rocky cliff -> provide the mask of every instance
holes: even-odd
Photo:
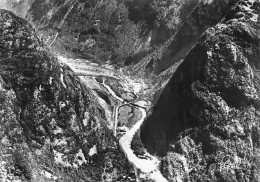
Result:
[[[0,7],[1,9],[5,9],[13,12],[17,15],[24,18],[27,14],[29,10],[30,9],[32,4],[35,1],[33,0],[1,0],[1,4]]]
[[[1,10],[0,13],[0,84],[0,97],[1,101],[0,110],[1,126],[0,133],[1,137],[0,150],[0,158],[1,172],[0,181],[10,181],[14,180],[23,181],[58,181],[101,181],[104,179],[115,181],[128,181],[123,176],[131,176],[131,167],[124,155],[118,147],[118,144],[111,131],[102,119],[102,107],[97,102],[93,102],[94,98],[90,91],[80,80],[69,67],[58,62],[58,60],[50,54],[48,49],[44,46],[35,33],[31,25],[26,21],[5,10]]]
[[[259,181],[260,170],[259,165],[259,95],[259,58],[260,54],[259,21],[260,5],[259,1],[238,1],[217,25],[206,30],[195,47],[191,50],[177,70],[164,90],[153,112],[147,120],[141,131],[142,141],[150,152],[163,157],[161,169],[170,181]]]
[[[187,0],[163,0],[159,1],[155,0],[129,0],[125,1],[109,0],[77,1],[73,0],[59,1],[32,0],[29,4],[22,1],[12,1],[13,11],[19,14],[18,8],[25,6],[27,11],[23,11],[27,20],[32,22],[41,38],[50,48],[51,52],[73,58],[83,58],[102,65],[108,65],[124,71],[124,74],[135,76],[143,79],[150,84],[159,86],[169,79],[176,68],[186,55],[196,43],[201,35],[207,28],[216,25],[237,0],[217,0],[209,1]],[[157,88],[151,90],[156,93]],[[7,9],[11,9],[9,5]]]
[[[114,0],[50,0],[10,1],[0,0],[3,8],[14,11],[0,10],[0,181],[98,181],[148,181],[162,179],[172,182],[187,181],[210,181],[223,182],[260,181],[260,110],[260,82],[259,67],[260,47],[259,24],[260,4],[259,0],[129,0],[122,1]]]
[[[152,72],[157,76],[164,71],[185,57],[190,50],[196,43],[203,32],[208,28],[216,24],[227,12],[230,8],[237,0],[220,0],[209,1],[187,0],[177,0],[173,1],[165,0],[161,1],[151,0],[128,0],[123,2],[115,0],[110,0],[78,1],[72,0],[62,1],[49,1],[35,0],[26,16],[27,19],[33,22],[45,43],[51,47],[54,52],[68,56],[88,59],[101,65],[106,63],[114,66],[118,68],[125,68],[129,73],[133,75],[137,74],[146,78],[152,77]]]

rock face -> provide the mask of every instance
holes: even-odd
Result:
[[[1,106],[0,110],[1,126],[0,133],[1,137],[0,150],[0,162],[1,172],[0,181],[16,179],[27,181],[36,181],[40,180],[44,181],[54,179],[61,181],[102,181],[102,177],[108,180],[117,181],[124,180],[123,176],[131,176],[131,167],[124,155],[118,148],[118,144],[102,118],[98,104],[92,101],[92,97],[85,85],[83,85],[79,79],[68,66],[60,64],[57,59],[50,54],[48,49],[43,44],[36,35],[31,25],[26,21],[5,10],[0,10],[0,92]]]
[[[173,1],[169,0],[158,1],[152,0],[129,0],[125,1],[109,0],[77,1],[73,0],[59,1],[49,1],[35,0],[30,9],[26,18],[33,22],[42,37],[55,53],[56,52],[76,57],[86,58],[104,65],[109,59],[109,64],[121,67],[130,66],[130,70],[141,74],[148,69],[148,72],[153,71],[158,74],[171,66],[176,62],[184,58],[187,53],[196,43],[201,34],[208,28],[216,24],[237,0],[215,0],[210,2],[194,0],[177,0]]]
[[[29,4],[29,11],[26,11],[26,19],[32,22],[41,38],[50,48],[52,52],[75,58],[84,58],[102,65],[106,64],[118,68],[123,69],[131,75],[137,75],[152,82],[153,85],[163,80],[167,80],[171,77],[172,73],[171,67],[177,67],[180,60],[184,59],[187,54],[196,43],[204,31],[208,28],[216,24],[238,0],[215,0],[211,1],[187,0],[127,0],[123,2],[116,0],[83,0],[79,1],[75,0],[68,0],[64,1],[56,0],[51,1],[47,0],[31,0]],[[14,9],[15,13],[20,4],[21,8],[26,4],[22,0]],[[155,77],[158,78],[153,82]]]
[[[24,18],[27,14],[29,9],[30,9],[32,4],[34,1],[35,0],[1,0],[1,9],[5,9],[13,12],[17,15]]]
[[[19,16],[26,16],[34,25],[6,10],[0,10],[0,181],[120,181],[125,182],[134,180],[133,169],[119,147],[117,139],[113,134],[113,129],[131,127],[142,115],[130,107],[126,106],[119,109],[118,126],[112,129],[114,123],[107,118],[118,117],[112,110],[118,105],[116,99],[110,99],[111,92],[109,82],[123,92],[124,103],[135,101],[137,95],[132,95],[119,86],[119,82],[103,77],[93,77],[83,83],[69,67],[59,62],[52,52],[75,58],[86,58],[96,63],[116,66],[143,81],[148,78],[160,86],[151,86],[150,93],[155,90],[156,94],[138,96],[142,99],[156,95],[154,107],[141,130],[136,133],[131,146],[135,154],[144,157],[143,144],[149,152],[161,158],[160,171],[170,182],[181,181],[210,181],[223,182],[260,181],[260,76],[259,72],[260,42],[260,0],[160,0],[127,0],[123,1],[115,0],[32,0],[27,2],[22,0],[8,5],[6,9],[18,9],[24,5],[26,10]],[[107,86],[108,94],[99,87],[98,82]],[[176,71],[171,67],[179,62]],[[165,88],[163,86],[172,76]]]
[[[47,45],[51,47],[53,51],[60,54],[64,54],[75,57],[88,59],[101,64],[105,64],[107,61],[113,65],[122,66],[125,64],[126,58],[137,52],[147,51],[147,47],[144,42],[146,42],[147,36],[139,37],[141,33],[141,24],[140,26],[136,24],[128,18],[128,10],[127,6],[124,2],[116,0],[99,0],[83,1],[69,0],[63,1],[57,0],[51,1],[43,0],[35,0],[26,18],[33,22]],[[153,18],[150,22],[151,26],[155,25],[155,21]],[[154,9],[152,14],[156,13]],[[147,30],[145,34],[150,33]]]
[[[156,72],[159,73],[164,70],[165,70],[172,65],[180,60],[185,58],[187,54],[198,41],[200,36],[204,33],[206,29],[213,26],[217,24],[227,12],[233,4],[237,2],[237,0],[213,0],[211,1],[198,1],[200,2],[190,1],[197,5],[193,7],[185,17],[180,17],[180,21],[181,23],[177,25],[176,32],[170,36],[168,44],[164,49],[167,49],[162,52],[162,56],[156,59],[154,67],[157,67]],[[187,6],[190,2],[189,1],[184,3],[180,6],[182,11],[186,10]]]
[[[260,2],[253,1],[239,1],[216,26],[208,29],[201,37],[198,43],[189,53],[182,64],[178,68],[163,92],[152,113],[143,127],[141,133],[142,140],[149,152],[156,154],[163,157],[161,168],[165,175],[171,181],[260,181],[259,133],[260,129],[259,106],[260,97],[259,76],[259,63],[260,49],[259,24]]]

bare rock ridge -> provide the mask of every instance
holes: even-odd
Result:
[[[259,65],[260,47],[259,26],[260,1],[254,0],[237,2],[220,22],[215,26],[206,30],[195,47],[189,53],[177,70],[164,90],[152,113],[141,130],[141,138],[149,152],[164,157],[161,168],[164,174],[171,181],[260,181],[259,133],[260,129],[259,118]]]
[[[124,180],[124,176],[131,176],[131,166],[128,162],[123,153],[117,148],[118,144],[112,133],[104,123],[100,122],[99,115],[98,104],[92,101],[92,96],[86,86],[82,84],[79,79],[68,66],[59,63],[57,59],[50,54],[48,49],[44,46],[35,33],[31,25],[26,21],[5,10],[0,10],[0,84],[0,95],[1,103],[0,114],[1,130],[0,154],[1,172],[0,181],[11,181],[16,179],[26,181],[44,181],[54,179],[61,181],[102,181],[102,177],[118,181]],[[46,176],[50,178],[46,180]],[[68,174],[66,170],[70,171]]]
[[[0,10],[0,181],[61,182],[102,182],[159,181],[180,182],[184,181],[213,182],[260,182],[260,76],[259,72],[260,44],[260,0],[254,0],[106,0],[34,0],[4,1],[7,10]]]

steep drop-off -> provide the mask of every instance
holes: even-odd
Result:
[[[167,178],[170,182],[181,181],[216,181],[221,182],[260,181],[260,114],[259,110],[260,82],[259,68],[260,48],[259,24],[260,4],[259,0],[127,0],[123,1],[113,0],[38,0],[22,1],[7,1],[5,8],[31,21],[30,23],[8,11],[0,10],[0,173],[0,181],[108,181],[120,181],[124,182],[138,180],[139,174],[142,179],[157,179]],[[150,107],[154,104],[153,110],[147,111]],[[58,59],[52,54],[58,54]],[[135,172],[130,163],[136,168]],[[143,144],[149,153],[144,149]]]
[[[118,147],[118,143],[106,124],[103,120],[102,109],[94,99],[89,90],[73,72],[69,67],[58,62],[57,58],[51,55],[49,51],[37,37],[31,25],[25,20],[16,16],[12,13],[4,10],[0,10],[0,92],[1,106],[0,110],[1,126],[0,133],[1,137],[0,146],[0,156],[1,172],[0,181],[12,180],[16,179],[26,181],[46,181],[55,179],[61,181],[101,181],[104,179],[115,181],[126,181],[130,179],[123,179],[131,176],[131,166],[128,162],[123,153]]]
[[[259,134],[260,128],[259,121],[259,60],[260,52],[259,25],[260,1],[254,1],[240,1],[233,7],[217,25],[207,30],[201,37],[197,45],[193,48],[179,67],[162,93],[160,98],[153,111],[143,127],[141,133],[142,140],[148,151],[163,157],[162,170],[170,181],[186,180],[197,181],[260,181],[259,158]]]
[[[209,27],[216,24],[237,0],[218,0],[212,1],[184,0],[176,0],[172,1],[166,0],[161,1],[135,0],[120,1],[114,0],[74,1],[76,0],[57,1],[48,1],[36,0],[32,5],[27,15],[27,19],[33,22],[46,44],[50,46],[54,52],[68,56],[88,59],[99,64],[103,64],[107,63],[120,68],[128,66],[129,74],[140,74],[154,72],[158,74],[167,69],[175,63],[184,58],[187,53],[196,43],[200,35]],[[151,76],[151,73],[150,73],[143,77]]]
[[[152,85],[149,92],[153,95],[159,95],[158,89],[161,89],[171,76],[174,71],[187,54],[196,43],[203,32],[209,27],[213,26],[220,21],[230,8],[230,7],[239,0],[217,0],[209,1],[205,0],[201,1],[195,0],[130,0],[123,1],[113,0],[83,0],[79,1],[75,0],[70,0],[62,1],[32,0],[29,4],[29,11],[26,11],[26,19],[32,22],[41,38],[50,48],[53,53],[72,58],[82,58],[103,65],[108,65],[113,67],[117,70],[123,70],[124,74],[133,76],[139,78]],[[25,5],[25,1],[19,1],[18,5],[15,1],[9,1],[15,4],[14,12]]]

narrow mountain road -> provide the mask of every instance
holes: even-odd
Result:
[[[114,70],[108,68],[102,67],[94,63],[92,63],[86,60],[75,59],[69,58],[64,57],[60,55],[57,55],[58,60],[63,63],[67,65],[79,76],[99,76],[108,77],[116,79],[120,79],[117,74]]]
[[[161,173],[159,169],[159,165],[160,161],[155,157],[146,152],[144,155],[148,157],[146,159],[142,159],[136,156],[131,148],[131,144],[134,136],[141,126],[146,118],[147,114],[145,107],[135,103],[146,103],[146,101],[136,100],[131,102],[127,102],[122,98],[117,95],[110,86],[105,83],[105,77],[113,77],[119,80],[123,78],[119,78],[117,74],[113,73],[113,71],[105,68],[101,68],[92,64],[90,65],[83,61],[79,60],[68,59],[60,56],[59,55],[58,59],[72,68],[78,76],[103,76],[103,82],[99,83],[107,90],[110,95],[118,101],[118,103],[113,113],[114,117],[114,135],[117,136],[117,132],[119,112],[120,107],[127,105],[137,108],[141,113],[141,118],[119,139],[119,144],[122,149],[127,157],[129,161],[134,167],[136,172],[137,182],[139,181],[139,177],[137,173],[137,169],[144,173],[156,182],[168,182]],[[136,86],[134,84],[133,88]]]
[[[142,118],[127,132],[120,138],[119,143],[121,148],[122,148],[126,155],[128,159],[135,167],[139,169],[143,172],[147,174],[148,172],[150,175],[151,179],[156,181],[157,182],[166,182],[168,181],[164,178],[159,170],[159,163],[160,161],[156,158],[152,156],[147,153],[146,155],[149,156],[149,159],[141,159],[136,156],[131,148],[131,143],[133,138],[135,134],[140,128],[145,119],[147,114],[145,109],[139,107],[139,111],[140,110],[142,114]]]
[[[103,79],[102,85],[104,86],[113,97],[121,102],[124,102],[124,99],[120,98],[122,97],[117,96],[115,92],[110,88],[110,85],[109,87],[106,83],[105,85],[105,80]]]
[[[140,170],[145,173],[150,175],[151,179],[157,182],[168,182],[163,176],[160,171],[159,169],[159,165],[160,161],[155,157],[150,155],[151,154],[145,153],[147,154],[145,155],[150,157],[147,159],[143,159],[139,158],[136,156],[131,148],[131,144],[134,136],[137,131],[139,130],[145,119],[147,115],[147,113],[145,109],[136,105],[132,105],[133,103],[134,102],[128,103],[123,103],[123,99],[117,96],[114,91],[109,87],[111,86],[106,85],[103,80],[102,86],[103,85],[104,85],[112,96],[118,100],[122,102],[122,104],[120,104],[116,107],[115,112],[115,126],[114,133],[116,137],[117,126],[118,122],[119,108],[126,105],[131,105],[134,107],[139,109],[142,115],[142,116],[139,121],[137,121],[135,125],[120,138],[119,141],[120,146],[124,152],[128,159],[133,165],[136,168]]]

